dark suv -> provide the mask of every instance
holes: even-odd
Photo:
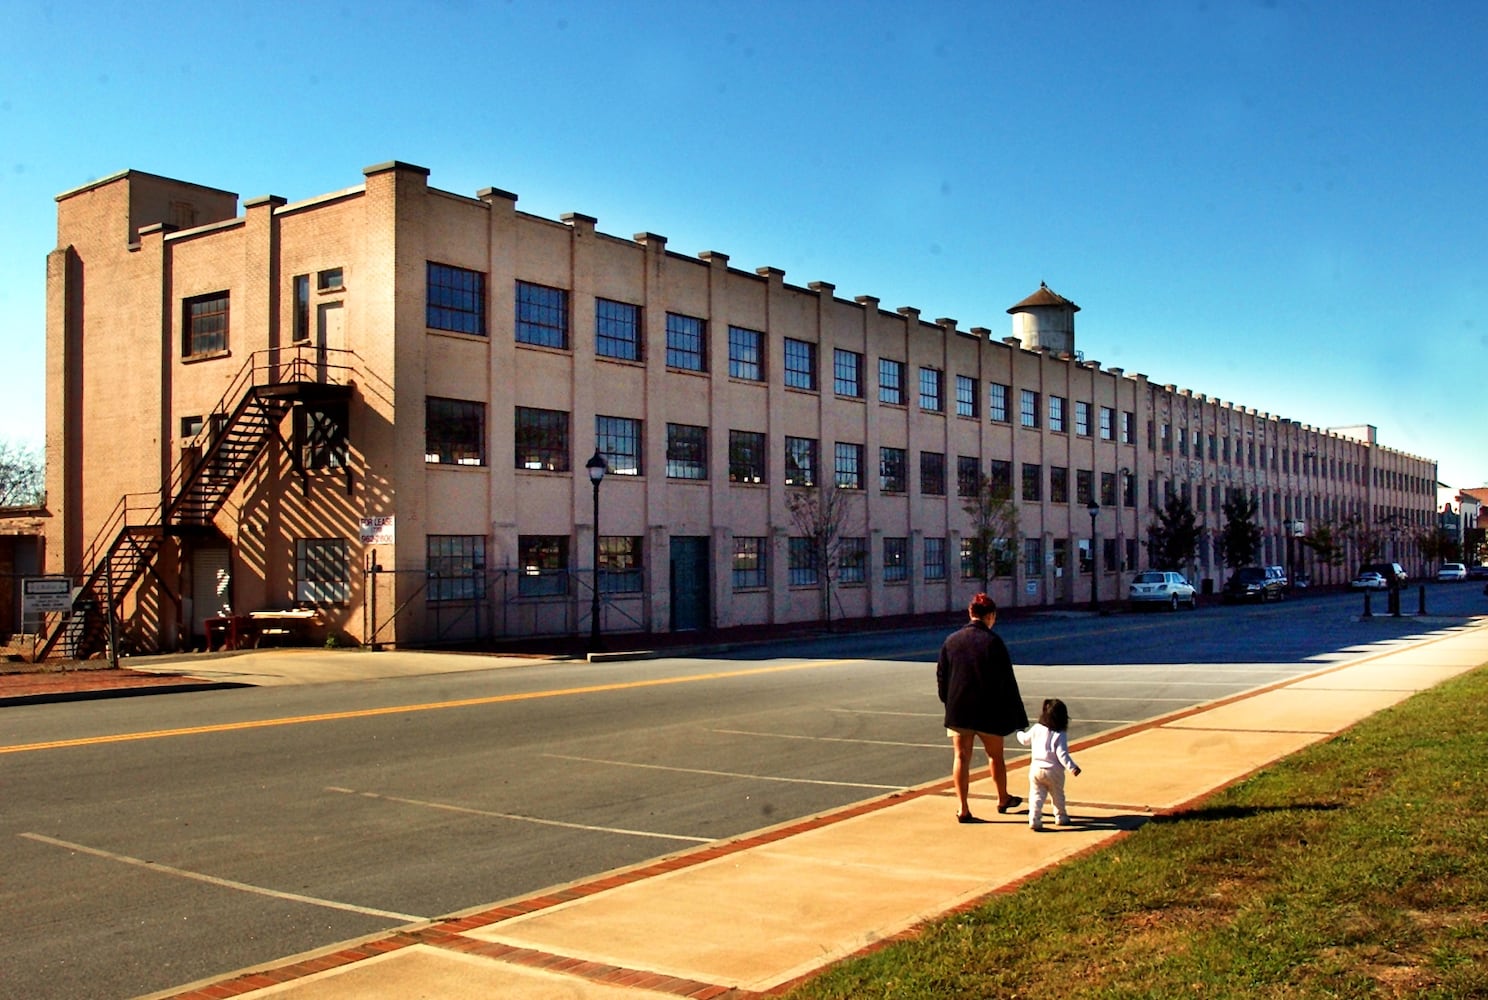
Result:
[[[1385,581],[1387,587],[1398,588],[1404,586],[1407,581],[1407,575],[1402,566],[1397,562],[1366,563],[1359,570],[1360,575],[1369,572],[1378,573]]]
[[[1222,590],[1222,599],[1226,602],[1252,600],[1263,603],[1272,600],[1282,600],[1285,596],[1285,583],[1283,579],[1267,571],[1265,567],[1250,566],[1238,568],[1225,584]]]

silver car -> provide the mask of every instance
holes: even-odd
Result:
[[[1147,606],[1166,606],[1175,611],[1181,606],[1186,606],[1191,610],[1196,608],[1196,590],[1181,574],[1171,571],[1148,570],[1138,573],[1131,581],[1128,598],[1132,607]]]

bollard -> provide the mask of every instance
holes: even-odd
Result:
[[[1400,617],[1400,591],[1398,586],[1393,586],[1389,589],[1387,602],[1389,614],[1394,617]]]
[[[1367,589],[1363,591],[1364,601],[1364,608],[1362,617],[1366,619],[1373,617],[1372,609],[1371,592]]]
[[[1419,616],[1424,616],[1427,614],[1426,603],[1426,593],[1424,585],[1420,585],[1418,589],[1419,598],[1418,611]]]

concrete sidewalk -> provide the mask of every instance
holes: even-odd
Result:
[[[958,826],[948,780],[519,899],[515,899],[152,996],[151,1000],[202,1000],[240,997],[288,1000],[366,1000],[372,998],[643,1000],[648,997],[741,998],[768,995],[839,960],[911,932],[920,923],[973,904],[1070,857],[1102,847],[1138,827],[1155,813],[1177,809],[1414,694],[1488,661],[1488,620],[1481,619],[1406,642],[1391,640],[1313,674],[1083,741],[1075,747],[1085,774],[1069,783],[1074,825],[1030,832],[1025,811],[999,817],[989,779],[972,787],[987,824]],[[1024,778],[1020,765],[1013,765],[1014,788]]]

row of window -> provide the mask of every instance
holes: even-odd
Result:
[[[481,536],[429,536],[427,542],[428,596],[431,601],[475,600],[485,598],[485,538]],[[818,586],[824,560],[831,559],[838,583],[852,585],[866,584],[869,571],[868,545],[865,537],[839,537],[829,557],[822,553],[813,539],[793,536],[787,540],[788,582],[792,587]],[[519,596],[558,596],[568,594],[569,540],[568,536],[519,535],[517,592]],[[640,593],[642,589],[642,539],[637,536],[600,536],[599,586],[602,593]],[[733,590],[745,591],[769,587],[769,540],[762,536],[734,537],[730,571]],[[1011,576],[1014,570],[1015,547],[999,539],[985,556],[977,539],[961,539],[958,569],[963,580]],[[882,538],[878,570],[884,583],[907,583],[911,578],[912,556],[908,537]],[[918,567],[925,582],[942,582],[948,577],[946,538],[924,538]],[[1121,553],[1115,539],[1105,539],[1102,570],[1115,573],[1136,565],[1137,540],[1128,539]],[[1027,538],[1023,543],[1024,572],[1031,577],[1044,573],[1043,540]],[[1089,539],[1077,539],[1078,570],[1084,574],[1095,571],[1093,552]],[[1055,570],[1064,570],[1068,539],[1054,539],[1052,552]],[[1117,565],[1118,554],[1126,555],[1123,565]]]

